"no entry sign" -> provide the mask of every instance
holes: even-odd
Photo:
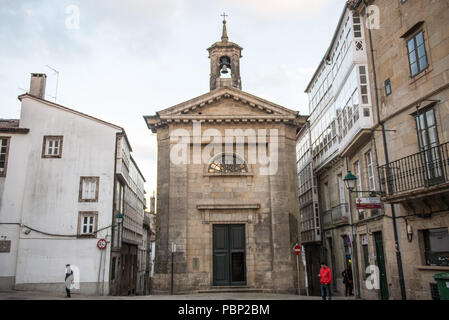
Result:
[[[97,243],[97,247],[101,250],[105,249],[107,245],[107,241],[104,239],[100,239]]]
[[[295,244],[294,251],[296,255],[302,254],[301,253],[301,246],[297,244],[296,246]]]

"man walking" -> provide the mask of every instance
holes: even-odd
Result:
[[[65,282],[67,296],[65,297],[70,298],[71,298],[70,290],[71,286],[71,285],[74,281],[73,272],[71,269],[70,264],[68,264],[66,265]]]
[[[322,300],[326,300],[326,295],[328,298],[328,300],[331,300],[331,294],[330,283],[332,280],[332,273],[330,269],[326,264],[325,262],[321,262],[320,274],[318,275],[320,278],[321,290],[322,296]]]

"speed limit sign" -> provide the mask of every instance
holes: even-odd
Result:
[[[107,241],[104,239],[100,239],[97,243],[97,247],[101,250],[105,249],[107,245]]]

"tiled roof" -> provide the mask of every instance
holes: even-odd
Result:
[[[0,119],[0,128],[18,128],[19,126],[19,119]]]

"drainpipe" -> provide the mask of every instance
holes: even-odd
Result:
[[[371,30],[368,26],[368,34],[370,46],[373,76],[375,95],[375,100],[377,116],[377,123],[381,126],[383,145],[384,154],[386,163],[389,164],[390,162],[387,146],[387,142],[384,122],[380,119],[379,102],[376,71],[374,55],[374,51]],[[396,254],[400,288],[401,292],[401,296],[402,300],[406,300],[406,293],[404,277],[402,261],[399,245],[398,232],[397,227],[396,216],[396,212],[394,204],[390,204],[392,215],[393,228],[395,243],[395,248]],[[366,9],[368,7],[367,0],[363,0]],[[389,170],[387,164],[387,176]],[[386,188],[389,188],[388,183]],[[369,25],[369,18],[368,20],[367,20]]]

